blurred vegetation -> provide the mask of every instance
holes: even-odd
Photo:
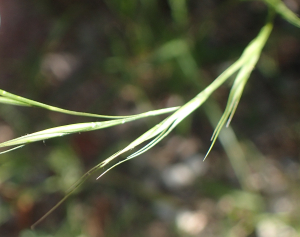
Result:
[[[300,52],[299,29],[277,16],[274,29],[266,45],[256,68],[250,78],[232,122],[233,129],[229,127],[220,133],[220,143],[217,142],[206,161],[201,162],[210,144],[210,137],[226,105],[232,81],[227,83],[217,90],[205,105],[180,123],[176,129],[157,146],[137,158],[117,167],[98,180],[93,176],[33,231],[29,229],[34,222],[52,208],[64,195],[70,186],[85,172],[126,145],[166,116],[147,118],[104,130],[72,135],[36,143],[0,156],[0,235],[5,237],[70,236],[112,237],[117,236],[147,236],[152,237],[187,236],[270,237],[285,236],[289,237],[300,236],[300,213],[298,183],[300,176],[300,121],[299,74]],[[260,1],[176,0],[91,0],[81,1],[75,0],[35,1],[10,0],[0,2],[1,25],[0,32],[0,88],[15,94],[51,105],[71,110],[110,115],[129,115],[167,107],[182,105],[195,96],[240,56],[244,49],[264,25],[267,13],[267,5]],[[1,104],[0,111],[0,142],[40,130],[62,125],[92,121],[84,117],[76,117],[35,108],[19,107]],[[299,14],[300,4],[294,0],[289,0],[284,3],[293,11]],[[274,5],[278,1],[267,0]]]

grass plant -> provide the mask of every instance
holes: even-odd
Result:
[[[300,19],[284,5],[282,1],[278,0],[264,0],[270,7],[269,15],[266,23],[261,29],[257,36],[251,41],[237,60],[222,73],[208,86],[192,99],[182,106],[150,111],[136,115],[126,116],[110,116],[79,112],[63,109],[45,104],[0,90],[0,103],[22,106],[30,106],[42,108],[48,110],[71,115],[91,117],[101,119],[109,119],[105,121],[73,124],[51,128],[26,135],[1,143],[0,148],[13,147],[1,153],[9,152],[22,147],[30,143],[58,137],[76,133],[91,131],[119,125],[151,116],[155,116],[168,113],[173,113],[157,124],[125,147],[92,168],[73,185],[66,194],[64,198],[31,227],[34,227],[44,219],[74,192],[75,189],[80,185],[92,174],[104,168],[106,169],[99,174],[98,179],[115,167],[142,154],[150,149],[157,144],[164,138],[183,120],[202,105],[211,95],[215,91],[226,81],[236,74],[229,96],[227,104],[224,112],[217,124],[211,139],[211,144],[204,158],[206,159],[213,147],[224,125],[228,127],[236,110],[246,84],[261,55],[262,50],[266,43],[271,33],[273,26],[273,21],[275,13],[279,14],[286,20],[295,26],[300,27]],[[185,8],[181,9],[180,3],[184,4],[183,0],[177,4],[173,4],[174,12],[174,18],[181,24],[185,24]],[[151,141],[125,158],[115,161],[119,156],[141,145],[149,140]],[[114,160],[115,163],[108,167]],[[242,174],[239,174],[242,180]]]

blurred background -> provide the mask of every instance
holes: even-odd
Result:
[[[109,237],[176,237],[204,236],[209,237],[293,237],[300,236],[300,193],[299,189],[300,173],[299,161],[300,155],[300,79],[300,30],[278,17],[275,21],[275,27],[263,51],[261,58],[246,87],[230,127],[224,129],[206,161],[201,162],[210,145],[210,138],[226,104],[232,80],[227,82],[213,94],[205,104],[186,119],[166,138],[155,147],[139,157],[117,167],[96,181],[94,176],[89,179],[65,202],[33,231],[29,227],[55,205],[64,195],[70,186],[85,172],[132,141],[164,118],[165,116],[144,119],[108,129],[73,135],[31,144],[23,148],[0,156],[0,237],[44,237],[48,236]],[[246,46],[257,34],[266,21],[267,6],[261,1],[215,0],[44,0],[11,0],[0,2],[1,25],[0,30],[0,88],[9,92],[44,103],[71,110],[111,115],[128,115],[166,107],[182,105],[192,98],[208,85],[225,69],[239,57]],[[27,108],[0,104],[0,142],[47,128],[74,123],[98,121],[97,119],[71,116],[34,108]],[[285,0],[286,5],[295,13],[300,14],[300,3],[296,0]]]

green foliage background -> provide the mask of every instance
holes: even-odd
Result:
[[[210,137],[225,107],[232,82],[227,82],[198,110],[181,122],[172,133],[157,146],[137,158],[117,167],[98,180],[93,176],[61,206],[32,231],[28,228],[63,198],[67,191],[86,171],[124,147],[163,119],[165,115],[147,118],[104,130],[72,135],[44,141],[1,155],[0,160],[0,236],[153,236],[157,237],[172,236],[300,236],[298,190],[300,152],[299,147],[299,92],[300,33],[296,18],[288,13],[281,1],[267,0],[269,4],[278,10],[290,23],[277,16],[275,20],[274,29],[244,92],[232,122],[234,130],[230,127],[220,132],[220,142],[215,145],[206,161],[201,163],[210,145]],[[219,1],[215,0],[195,1],[112,0],[102,1],[33,1],[12,0],[0,3],[1,18],[0,39],[0,88],[18,95],[65,109],[85,112],[120,116],[141,113],[146,111],[185,104],[207,86],[230,65],[238,59],[245,48],[265,24],[268,12],[267,5],[259,1]],[[1,142],[30,133],[67,124],[90,122],[88,118],[67,115],[45,110],[1,104],[0,136]],[[296,13],[300,7],[296,1],[290,1],[288,7]]]

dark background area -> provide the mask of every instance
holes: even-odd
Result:
[[[275,237],[279,236],[292,237],[300,236],[300,208],[299,204],[300,112],[300,30],[277,16],[272,33],[248,82],[230,127],[221,132],[221,143],[217,142],[206,161],[201,162],[210,145],[210,139],[216,122],[225,108],[232,80],[228,81],[215,92],[211,99],[181,123],[171,134],[155,147],[139,157],[117,167],[96,181],[96,176],[89,179],[65,202],[33,231],[29,227],[57,203],[64,195],[68,189],[82,174],[132,141],[164,118],[165,116],[147,118],[108,129],[72,135],[27,145],[23,148],[0,156],[0,237],[84,236],[99,237],[136,236],[159,237],[186,236]],[[168,0],[54,0],[0,1],[1,26],[0,31],[0,88],[9,92],[44,103],[71,110],[110,115],[129,115],[172,106],[183,105],[213,81],[216,77],[239,57],[249,42],[258,34],[267,17],[267,6],[261,1]],[[98,121],[97,119],[77,117],[35,108],[18,107],[2,104],[0,108],[0,142],[51,127],[81,122]],[[300,14],[300,3],[295,0],[284,1],[293,12]]]

